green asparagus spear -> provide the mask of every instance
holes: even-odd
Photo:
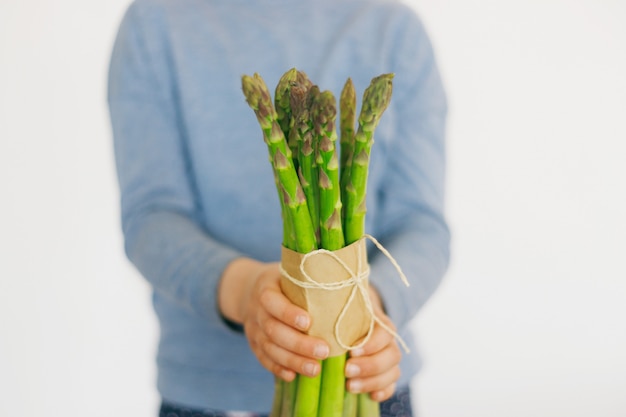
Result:
[[[361,111],[359,117],[359,126],[354,139],[354,145],[351,164],[345,163],[349,165],[348,178],[343,178],[344,214],[344,232],[346,243],[350,244],[360,239],[365,231],[366,197],[366,187],[370,153],[373,142],[373,133],[379,122],[391,99],[393,74],[384,74],[374,78],[364,93]],[[357,396],[359,417],[378,417],[380,412],[379,405],[371,399],[367,393],[362,393]]]
[[[344,240],[341,221],[341,201],[339,177],[339,166],[335,144],[337,137],[335,129],[336,113],[336,99],[330,91],[324,91],[317,98],[313,104],[312,109],[313,130],[318,143],[318,163],[320,167],[319,174],[319,207],[320,215],[321,247],[328,250],[337,250],[344,247]]]
[[[376,417],[380,416],[380,403],[371,399],[369,393],[359,393],[358,396],[358,408],[357,413],[358,417]]]
[[[290,382],[283,381],[282,396],[282,402],[280,412],[280,417],[290,417],[294,416],[294,409],[297,391],[298,376]]]
[[[346,196],[344,191],[349,180],[350,169],[353,154],[356,117],[356,94],[352,80],[348,78],[342,90],[340,97],[340,144],[341,148],[340,171],[340,181],[342,193],[341,200],[345,202]]]
[[[284,134],[285,138],[289,138],[290,132],[290,127],[293,123],[290,101],[290,90],[298,75],[297,70],[293,68],[283,74],[276,87],[275,92],[274,102],[277,115],[277,120]],[[276,377],[281,385],[275,389],[272,413],[271,417],[292,417],[297,385],[297,377],[290,383]],[[284,203],[284,199],[280,198],[283,221],[283,245],[289,249],[296,250],[295,237],[289,212]],[[295,170],[297,170],[297,160],[293,160],[293,153],[298,150],[290,149]],[[277,178],[277,187],[280,187]]]
[[[298,375],[298,382],[293,417],[317,417],[319,408],[319,399],[321,383],[321,373],[314,377],[310,377],[303,375]]]
[[[297,143],[298,155],[298,172],[300,180],[306,199],[314,230],[316,245],[317,250],[320,240],[319,233],[319,215],[318,200],[319,196],[317,176],[318,171],[315,156],[316,145],[311,126],[310,108],[312,102],[319,93],[319,87],[310,85],[306,77],[299,73],[303,83],[295,82],[291,89],[291,104],[293,115],[293,125],[290,132],[291,136],[290,143]],[[321,379],[321,373],[314,377],[298,375],[298,382],[294,413],[294,416],[303,417],[317,417],[319,402]]]
[[[345,246],[341,222],[341,206],[339,176],[339,165],[335,145],[337,137],[335,129],[336,111],[336,99],[330,91],[324,91],[315,100],[311,109],[314,133],[318,140],[319,192],[321,247],[328,250],[338,250]],[[325,359],[322,364],[322,378],[319,411],[318,416],[329,417],[341,417],[343,408],[343,400],[345,388],[345,376],[344,369],[347,355],[343,354]]]
[[[290,213],[285,203],[284,198],[280,197],[281,215],[283,226],[283,246],[290,249],[295,251],[297,249],[296,244],[296,237],[294,232],[292,223],[293,223]],[[282,188],[276,172],[274,172],[274,176],[275,184],[278,190]]]
[[[355,138],[354,150],[350,172],[350,177],[345,189],[345,215],[344,232],[347,245],[361,239],[364,233],[364,225],[366,210],[366,187],[371,147],[374,141],[373,134],[379,122],[391,99],[393,74],[383,74],[372,79],[371,83],[364,92],[362,106],[358,121],[359,126]]]
[[[345,353],[340,355],[334,356],[327,358],[322,362],[321,383],[320,401],[318,417],[342,417],[344,406],[345,386],[346,382],[345,377],[345,367],[347,356]]]
[[[294,105],[291,100],[291,88],[296,87],[295,94],[301,96],[301,98],[303,105],[307,103],[306,99],[308,92],[313,86],[313,84],[308,77],[303,71],[296,70],[295,76],[295,80],[291,80],[291,83],[289,87],[289,97],[282,100],[288,100],[284,105],[289,105],[291,114],[289,127],[288,128],[289,133],[286,137],[294,159],[294,164],[297,171],[299,167],[298,156],[298,149],[299,143],[297,134],[292,134],[292,130],[295,129],[297,122],[294,112],[297,112],[298,105]]]
[[[272,408],[269,417],[282,417],[281,411],[285,382],[281,379],[275,376],[274,383],[274,395],[273,399]]]
[[[275,89],[275,93],[274,102],[277,115],[277,120],[284,134],[292,154],[292,161],[297,172],[298,170],[298,161],[297,157],[298,153],[297,135],[292,136],[291,131],[295,123],[291,103],[291,88],[295,85],[299,85],[301,89],[305,92],[312,84],[305,73],[292,68],[282,75]],[[287,227],[283,227],[283,245],[288,248],[295,250],[295,237],[293,231]],[[285,207],[282,197],[281,200],[281,205],[283,224],[291,224],[288,211]],[[314,229],[317,223],[313,223]]]
[[[296,250],[301,253],[307,253],[317,248],[313,226],[311,222],[306,200],[291,158],[291,153],[283,133],[277,121],[277,115],[272,103],[266,84],[257,73],[252,77],[246,75],[242,76],[242,88],[248,104],[254,111],[264,134],[264,139],[268,147],[271,163],[278,180],[279,190],[279,197],[282,198],[289,217],[292,221],[293,230],[296,238]]]
[[[290,132],[291,135],[290,142],[295,143],[295,148],[297,148],[298,174],[306,199],[314,230],[318,247],[320,242],[319,231],[319,208],[318,201],[319,197],[318,176],[318,167],[315,159],[315,155],[317,147],[317,139],[313,134],[310,110],[312,103],[319,94],[319,89],[317,86],[307,87],[306,85],[295,82],[291,89],[291,105],[294,122]]]
[[[292,114],[290,102],[290,91],[293,84],[298,77],[298,72],[294,67],[292,69],[284,73],[279,80],[275,90],[274,102],[277,115],[277,120],[284,134],[285,138],[289,139]],[[294,149],[291,149],[293,154]]]
[[[358,407],[358,395],[345,390],[344,397],[342,417],[357,417]]]

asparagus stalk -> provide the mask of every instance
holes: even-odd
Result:
[[[379,122],[391,99],[393,74],[383,74],[372,79],[371,83],[365,91],[363,97],[362,106],[358,121],[359,126],[355,138],[353,157],[350,169],[350,177],[345,188],[345,197],[344,232],[347,245],[361,239],[364,233],[366,206],[366,187],[371,147],[373,143],[373,133]]]
[[[265,141],[267,145],[274,172],[278,180],[278,191],[290,219],[295,237],[296,250],[301,253],[307,253],[317,248],[313,226],[311,222],[306,200],[291,158],[291,151],[287,145],[286,140],[277,120],[277,114],[272,104],[270,94],[264,81],[257,73],[252,77],[246,75],[242,76],[242,88],[248,104],[254,111],[262,129]]]
[[[344,395],[344,399],[342,417],[359,417],[357,413],[358,409],[357,405],[358,403],[358,397],[364,394],[358,394],[350,392],[346,388]],[[346,362],[349,356],[349,354],[346,354]],[[362,417],[366,416],[359,416]]]
[[[286,139],[289,135],[292,115],[290,103],[290,90],[297,77],[297,70],[293,68],[283,74],[278,83],[275,90],[274,101],[275,108],[277,115],[277,121],[280,126]],[[275,376],[275,386],[272,410],[270,417],[290,417],[293,412],[293,404],[295,400],[295,388],[297,383],[297,379],[291,382],[287,382]],[[295,237],[292,226],[292,220],[289,216],[289,212],[286,206],[283,198],[280,198],[282,218],[283,220],[283,245],[289,249],[296,250]],[[277,189],[280,189],[280,183],[276,174],[274,174]]]
[[[277,115],[277,120],[284,134],[285,138],[289,139],[290,133],[290,128],[292,116],[290,101],[290,93],[293,83],[295,83],[298,76],[298,72],[294,67],[281,76],[275,90],[274,102]]]
[[[272,417],[282,417],[281,410],[285,385],[285,381],[279,378],[275,377],[274,382],[274,396],[272,405],[272,409],[269,416]]]
[[[319,188],[321,247],[328,250],[338,250],[345,246],[341,222],[341,206],[339,172],[339,165],[335,145],[337,137],[335,129],[336,111],[335,98],[331,92],[325,91],[317,97],[311,109],[313,124],[313,129],[318,142]],[[322,362],[322,378],[319,411],[318,416],[329,417],[341,417],[343,409],[343,400],[345,389],[345,370],[346,354],[328,358]]]
[[[296,155],[296,150],[289,141],[291,126],[293,124],[292,119],[291,102],[291,88],[298,77],[298,72],[294,67],[281,76],[274,92],[274,105],[278,122],[283,133],[287,139],[292,154]]]
[[[318,96],[312,107],[313,130],[318,144],[318,151],[317,160],[320,167],[319,174],[319,206],[321,241],[321,247],[328,250],[337,250],[344,247],[344,240],[341,219],[341,197],[339,175],[339,166],[335,144],[337,139],[335,128],[336,110],[335,98],[330,91],[325,91]]]
[[[294,400],[292,390],[289,389],[290,383],[287,382],[278,377],[275,377],[275,384],[274,395],[270,417],[291,417],[293,407],[287,404],[293,404]],[[283,223],[283,245],[289,249],[296,250],[296,238],[293,231],[292,220],[283,198],[280,198],[281,212]],[[280,187],[280,183],[277,175],[274,171],[274,176],[277,188],[278,190]],[[288,412],[284,411],[287,409],[289,410]]]
[[[277,179],[278,192],[285,210],[285,219],[290,220],[290,226],[295,237],[295,250],[301,253],[308,253],[318,248],[313,226],[309,212],[306,199],[293,164],[292,154],[278,121],[278,116],[273,106],[267,86],[261,77],[256,73],[251,77],[246,75],[242,76],[242,89],[248,104],[253,110],[262,129],[265,141],[267,145],[274,173]],[[307,386],[311,385],[315,393],[315,380],[320,381],[320,376],[316,378],[298,377],[298,395],[295,406],[294,414],[303,417],[316,417],[318,394],[312,395],[307,391]],[[301,410],[297,408],[300,397],[303,397],[300,405]],[[315,403],[314,410],[306,401]],[[300,411],[310,409],[314,414]],[[306,382],[307,378],[313,380],[313,384]],[[316,388],[319,392],[319,381]],[[278,401],[276,394],[274,401]]]
[[[340,181],[342,194],[341,199],[345,201],[345,191],[346,186],[349,181],[350,168],[353,154],[356,117],[356,94],[352,80],[348,78],[342,90],[340,97],[340,144],[341,148],[340,171]]]
[[[297,169],[299,168],[297,154],[298,156],[298,135],[292,135],[292,131],[297,123],[294,113],[294,108],[291,101],[291,88],[295,86],[300,90],[295,93],[300,94],[305,97],[307,92],[312,88],[313,84],[304,72],[296,70],[295,73],[295,79],[291,79],[292,74],[285,76],[289,81],[289,95],[281,100],[281,105],[289,106],[290,118],[288,129],[288,133],[286,136],[290,148],[294,157],[294,163]],[[286,94],[286,92],[281,92],[281,94]],[[281,87],[284,91],[285,86]]]
[[[298,377],[290,382],[282,381],[282,398],[279,417],[290,417],[294,416],[294,410],[295,402],[297,391]]]
[[[293,417],[317,417],[318,415],[321,380],[322,372],[315,377],[310,377],[303,375],[298,375],[298,380],[296,396]]]
[[[281,210],[281,217],[283,221],[283,246],[292,250],[296,250],[296,237],[293,229],[291,216],[283,198],[279,198],[280,202]],[[274,173],[274,178],[277,189],[281,188],[280,182],[275,171]]]
[[[346,188],[349,181],[354,145],[357,100],[354,85],[351,79],[348,77],[341,92],[339,103],[340,107],[340,177],[341,201],[346,201]],[[344,396],[343,417],[357,417],[357,395],[345,390]],[[342,217],[342,224],[345,224],[345,206],[343,206],[341,215]]]
[[[345,367],[347,354],[343,354],[327,358],[322,363],[322,374],[319,412],[318,417],[342,417],[344,407],[345,385]]]
[[[283,74],[275,90],[275,97],[274,101],[277,116],[277,120],[286,138],[289,131],[289,125],[291,117],[291,112],[289,106],[289,90],[291,87],[291,82],[295,80],[297,75],[296,70],[293,69]],[[283,246],[294,250],[296,249],[295,238],[291,219],[283,198],[280,195],[281,215],[283,222]],[[277,189],[280,189],[280,182],[276,172],[274,172],[274,177]],[[287,103],[285,104],[285,94]]]
[[[343,410],[342,417],[357,417],[358,407],[358,396],[346,390],[344,396]]]
[[[379,122],[391,99],[393,74],[384,74],[372,79],[370,85],[364,92],[361,110],[358,121],[359,126],[354,138],[351,164],[346,162],[347,168],[347,178],[343,178],[344,216],[344,232],[346,243],[350,244],[360,239],[365,231],[366,197],[366,187],[370,153],[373,142],[373,133]],[[379,405],[371,399],[367,393],[360,393],[358,397],[358,417],[375,417],[380,414]],[[349,115],[349,91],[347,91],[344,107]],[[346,137],[346,148],[350,151],[350,145]],[[343,88],[349,90],[350,86]]]
[[[318,167],[315,158],[315,154],[317,146],[316,138],[313,134],[312,130],[310,109],[312,103],[319,94],[319,89],[316,85],[311,87],[295,82],[291,89],[291,105],[293,116],[294,124],[290,132],[292,137],[290,141],[296,144],[297,151],[298,171],[299,179],[305,195],[316,238],[316,242],[319,247],[319,210],[318,206],[319,190],[317,178],[318,176]]]
[[[360,417],[376,417],[380,416],[380,404],[376,401],[372,400],[369,393],[361,393],[358,395],[357,416]]]
[[[315,150],[316,146],[311,129],[310,114],[310,103],[319,93],[319,89],[315,86],[310,86],[296,82],[291,89],[291,104],[294,124],[290,132],[292,147],[298,147],[298,173],[308,207],[314,229],[316,250],[319,244],[319,222],[317,168],[315,158]],[[298,375],[298,381],[294,412],[296,417],[317,417],[318,413],[321,379],[321,373],[314,377]]]

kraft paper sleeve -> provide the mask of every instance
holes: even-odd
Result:
[[[304,288],[298,285],[285,276],[281,276],[281,287],[286,296],[295,304],[308,311],[312,321],[308,334],[322,338],[330,344],[330,356],[336,356],[345,353],[346,349],[337,341],[335,330],[336,323],[342,315],[337,331],[343,346],[353,346],[367,334],[373,319],[372,314],[366,307],[363,297],[368,295],[367,291],[362,292],[354,286],[360,280],[361,290],[367,290],[367,278],[368,268],[365,240],[360,240],[331,254],[326,251],[316,251],[308,255],[302,265],[304,255],[283,247],[282,252],[282,266],[285,273],[298,282],[316,288]],[[352,281],[350,285],[338,289],[336,283]],[[316,284],[308,280],[303,273],[307,274]],[[350,302],[352,291],[356,292]],[[343,261],[344,266],[338,260]]]

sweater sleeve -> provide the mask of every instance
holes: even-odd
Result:
[[[410,12],[403,17],[408,20],[408,24],[400,25],[394,40],[393,62],[392,66],[395,73],[393,106],[394,114],[393,136],[389,143],[387,169],[379,190],[374,190],[380,197],[379,209],[374,224],[374,233],[397,261],[407,276],[411,286],[406,289],[390,262],[376,250],[371,252],[370,262],[372,283],[380,293],[388,314],[398,327],[404,326],[414,317],[438,286],[448,266],[450,234],[444,218],[444,191],[445,151],[444,140],[447,103],[431,45],[420,21]]]
[[[184,127],[179,111],[172,58],[168,53],[168,42],[163,30],[163,18],[157,11],[144,8],[138,3],[133,3],[122,21],[112,53],[109,72],[108,99],[113,132],[116,164],[121,194],[122,225],[127,256],[156,291],[173,300],[192,312],[218,324],[222,322],[217,306],[217,286],[224,267],[241,254],[210,237],[203,229],[199,220],[201,210],[195,190],[193,174],[187,152]]]

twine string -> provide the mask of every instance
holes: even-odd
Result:
[[[280,273],[295,285],[304,289],[320,289],[330,291],[334,291],[346,288],[351,288],[350,294],[337,319],[334,328],[334,336],[339,346],[346,350],[353,350],[364,346],[370,339],[374,329],[374,325],[377,323],[397,340],[407,354],[411,351],[398,333],[380,319],[375,313],[368,293],[367,282],[370,272],[369,264],[363,262],[362,251],[358,251],[357,262],[357,272],[353,271],[340,257],[333,252],[325,249],[319,249],[303,255],[299,267],[301,273],[305,280],[304,282],[293,277],[280,265]],[[369,327],[367,333],[359,343],[352,345],[347,344],[342,340],[339,329],[342,322],[350,306],[358,295],[360,296],[370,317]],[[345,280],[329,283],[318,282],[306,272],[305,265],[309,258],[319,255],[331,256],[350,276]],[[365,234],[362,239],[368,239],[387,257],[394,267],[404,284],[408,287],[409,282],[398,263],[379,241],[369,234]]]

